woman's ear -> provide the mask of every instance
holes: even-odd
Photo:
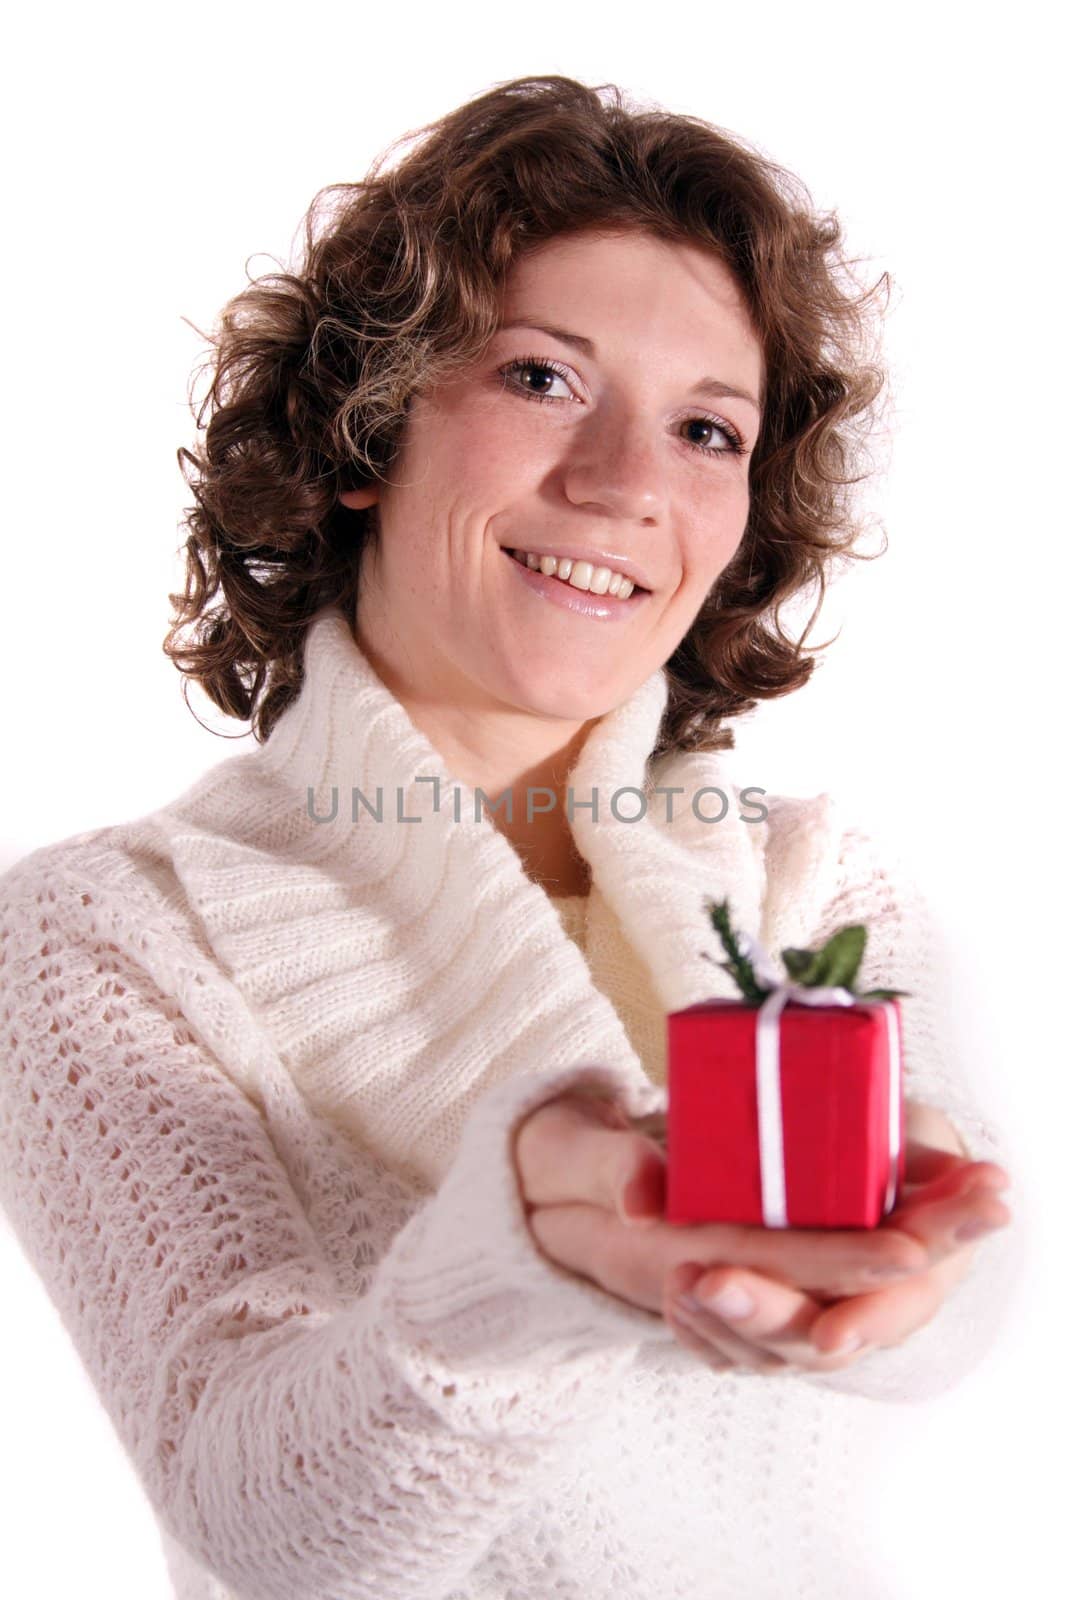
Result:
[[[379,487],[375,485],[371,485],[340,492],[338,496],[339,501],[348,508],[353,510],[364,509],[377,502],[379,497]]]

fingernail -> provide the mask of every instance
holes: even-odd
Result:
[[[702,1297],[703,1304],[706,1309],[727,1318],[739,1319],[751,1314],[755,1308],[755,1302],[752,1296],[738,1286],[729,1286],[707,1297]]]
[[[912,1269],[898,1265],[882,1265],[866,1269],[868,1277],[879,1279],[898,1278],[908,1275]]]
[[[862,1336],[858,1333],[852,1332],[828,1353],[835,1355],[852,1353],[860,1348],[863,1342]]]
[[[956,1230],[955,1237],[957,1241],[964,1242],[976,1239],[994,1230],[994,1225],[978,1219],[963,1224]]]

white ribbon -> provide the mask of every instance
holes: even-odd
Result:
[[[889,1213],[895,1201],[900,1143],[900,1041],[897,1013],[892,1001],[864,1001],[843,987],[811,987],[777,978],[765,948],[753,936],[741,934],[738,942],[759,983],[772,991],[760,1005],[756,1023],[756,1075],[763,1226],[783,1228],[788,1226],[780,1061],[780,1014],[789,1001],[812,1006],[853,1006],[859,1004],[879,1006],[886,1012],[889,1053],[889,1170],[883,1214]]]

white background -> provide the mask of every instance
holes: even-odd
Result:
[[[1054,780],[1060,724],[1053,647],[1061,627],[1061,283],[1052,223],[1061,200],[1062,138],[1051,120],[1053,48],[1037,7],[657,6],[630,16],[608,6],[332,7],[304,4],[51,7],[15,25],[5,94],[6,318],[5,620],[0,634],[8,763],[0,828],[0,869],[37,845],[155,808],[236,749],[197,726],[162,651],[186,494],[174,452],[194,440],[185,387],[202,344],[183,319],[207,329],[259,251],[286,258],[311,195],[325,183],[358,178],[383,146],[501,80],[557,71],[724,125],[804,177],[818,205],[840,211],[853,252],[895,280],[886,338],[896,401],[893,462],[868,499],[890,536],[889,554],[847,576],[824,610],[816,638],[842,631],[805,691],[762,709],[739,738],[738,778],[784,793],[831,790],[854,815],[904,846],[942,920],[956,973],[958,1029],[976,1091],[1015,1151],[1013,1202],[1029,1259],[1022,1296],[994,1355],[942,1401],[895,1411],[880,1496],[879,1562],[902,1600],[1054,1593],[1061,1508],[1041,1442],[1065,1423],[1057,1218],[1064,1063],[1048,1001],[1061,990],[1062,849]],[[6,1438],[0,1457],[0,1587],[17,1596],[160,1600],[168,1594],[150,1511],[44,1292],[8,1231],[0,1226],[0,1378]],[[213,727],[240,734],[195,693],[192,702]]]

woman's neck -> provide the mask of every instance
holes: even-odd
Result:
[[[404,706],[411,720],[440,752],[452,773],[471,788],[480,790],[488,802],[483,813],[508,840],[519,855],[528,876],[553,895],[588,895],[591,879],[588,865],[575,846],[567,809],[567,780],[597,717],[576,725],[558,724],[555,728],[526,716],[479,713],[434,698],[422,699],[410,692],[370,640],[360,635],[356,641],[387,688]]]
[[[587,895],[591,884],[590,867],[577,848],[568,817],[568,779],[589,728],[588,724],[568,745],[521,772],[503,793],[511,793],[511,817],[505,804],[494,812],[494,823],[519,854],[528,876],[553,895]]]
[[[498,822],[498,826],[518,853],[528,876],[540,885],[548,895],[587,896],[592,885],[589,865],[576,849],[568,826],[564,834],[558,831],[549,834],[542,828],[538,834],[526,828],[511,827]]]

